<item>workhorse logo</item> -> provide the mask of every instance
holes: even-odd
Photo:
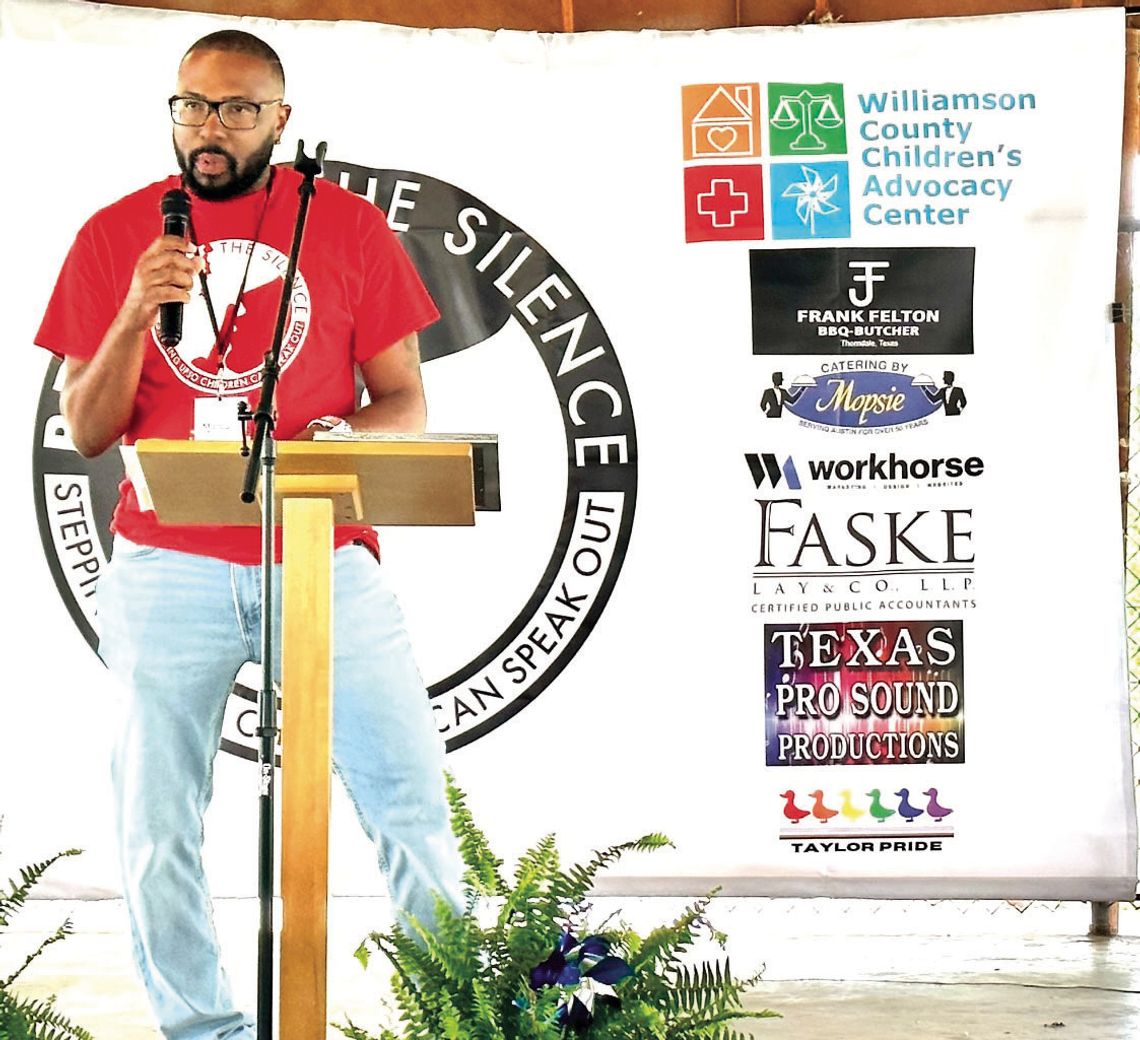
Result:
[[[326,162],[324,176],[384,207],[440,308],[443,319],[420,336],[433,429],[443,432],[492,432],[500,435],[503,512],[484,515],[474,530],[382,530],[386,567],[408,575],[397,579],[438,727],[451,751],[499,726],[541,694],[570,663],[598,622],[620,572],[632,528],[637,482],[637,446],[631,401],[618,358],[599,317],[568,274],[538,241],[482,202],[453,185],[412,172],[381,170],[340,162]],[[96,645],[93,592],[110,549],[109,522],[123,468],[116,452],[86,461],[73,449],[59,416],[60,365],[52,361],[41,392],[34,457],[41,538],[61,596],[92,647]],[[222,749],[256,760],[254,692],[239,681],[226,712]],[[182,359],[194,370],[200,354]],[[234,361],[233,379],[245,378]],[[295,292],[294,316],[302,312]]]

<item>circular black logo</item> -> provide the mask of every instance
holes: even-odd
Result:
[[[407,171],[381,170],[329,160],[322,175],[384,208],[440,308],[443,319],[420,335],[426,382],[433,362],[506,337],[529,342],[526,372],[519,374],[517,394],[561,420],[557,449],[542,460],[541,482],[565,487],[559,515],[549,510],[532,519],[527,541],[545,538],[550,550],[529,576],[517,577],[511,587],[528,591],[506,609],[500,596],[489,607],[481,589],[455,586],[448,593],[481,619],[480,632],[498,630],[445,676],[430,682],[429,693],[437,724],[449,750],[464,746],[502,724],[541,694],[579,651],[605,608],[623,562],[632,529],[637,483],[637,449],[632,405],[618,358],[599,318],[572,279],[539,242],[479,200],[442,180]],[[86,461],[74,450],[60,414],[61,364],[51,361],[40,394],[33,453],[34,490],[42,542],[58,588],[73,619],[93,648],[97,645],[94,592],[110,554],[109,526],[124,468],[117,451]],[[255,761],[256,693],[239,676],[227,712],[221,749]],[[510,469],[511,442],[502,440],[504,509],[526,500],[528,484],[540,474]],[[480,394],[480,368],[465,368],[465,393]],[[529,373],[545,373],[546,391],[534,386]],[[478,552],[479,524],[468,552]],[[494,370],[496,385],[505,379],[501,367]]]

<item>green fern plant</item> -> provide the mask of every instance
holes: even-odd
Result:
[[[92,1040],[91,1034],[71,1022],[54,1008],[55,998],[37,999],[17,996],[10,988],[20,976],[49,946],[66,938],[73,930],[72,921],[67,919],[36,947],[13,973],[0,980],[0,1037],[4,1040]],[[0,937],[9,927],[12,919],[25,903],[31,891],[46,871],[61,858],[80,854],[78,849],[61,852],[42,862],[34,863],[21,869],[19,879],[10,879],[6,890],[0,888]]]
[[[743,1019],[773,1017],[773,1011],[747,1012],[741,1004],[744,992],[761,979],[759,974],[738,980],[726,960],[689,967],[683,960],[699,938],[711,938],[723,948],[727,938],[710,925],[705,913],[716,891],[692,903],[676,919],[643,937],[622,922],[589,928],[587,898],[598,874],[630,852],[650,852],[672,844],[663,834],[651,834],[595,853],[587,863],[562,868],[554,835],[547,835],[521,856],[511,881],[472,816],[464,796],[448,777],[448,792],[454,828],[465,864],[465,910],[459,915],[439,899],[434,933],[413,919],[407,928],[372,933],[360,944],[355,956],[366,967],[375,953],[383,954],[394,970],[393,987],[400,1022],[373,1035],[350,1020],[336,1026],[348,1040],[559,1040],[573,1034],[595,1040],[748,1040],[732,1026]],[[535,972],[550,964],[560,967],[568,956],[583,968],[573,984],[535,984]],[[604,954],[611,971],[589,977]],[[618,974],[624,976],[612,986],[603,983]]]

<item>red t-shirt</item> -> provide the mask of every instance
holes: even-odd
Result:
[[[311,202],[283,341],[277,397],[277,438],[288,440],[315,417],[355,412],[355,366],[438,319],[439,313],[380,209],[330,182],[320,181]],[[257,405],[262,359],[271,342],[298,210],[300,176],[291,169],[276,169],[269,189],[217,203],[190,196],[194,240],[204,248],[210,297],[219,329],[233,328],[221,370],[205,298],[197,286],[184,310],[182,342],[175,348],[162,347],[153,331],[148,338],[133,414],[123,439],[127,445],[144,438],[189,439],[194,423],[194,399],[222,394]],[[181,184],[174,176],[133,193],[95,214],[81,229],[65,261],[35,342],[60,357],[91,359],[126,295],[138,257],[161,231],[160,202],[163,193]],[[131,481],[123,480],[111,528],[134,542],[252,564],[261,561],[260,528],[160,524],[153,511],[141,511]],[[362,540],[376,550],[376,535],[371,527],[337,526],[335,545]],[[232,313],[244,277],[245,285],[236,316]]]

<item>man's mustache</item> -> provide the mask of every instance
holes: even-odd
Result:
[[[192,168],[198,157],[204,155],[217,155],[224,158],[228,166],[231,173],[236,172],[237,163],[233,156],[218,146],[203,146],[193,149],[189,154],[188,159],[188,163]]]

